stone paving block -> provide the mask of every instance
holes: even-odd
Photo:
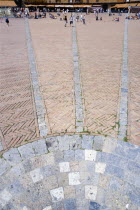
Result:
[[[43,178],[43,176],[41,172],[40,168],[38,168],[30,172],[30,175],[32,179],[33,183],[35,183],[41,181]]]
[[[110,177],[102,174],[100,174],[99,181],[99,186],[100,186],[105,189],[109,189],[108,188],[110,181]]]
[[[125,178],[124,177],[124,170],[120,168],[110,165],[107,165],[105,172],[107,174],[109,174],[117,177],[121,179]]]
[[[15,181],[11,183],[8,187],[9,188],[7,188],[10,193],[11,194],[17,197],[17,199],[20,195],[21,197],[21,195],[24,191],[24,187],[22,185],[19,180],[15,180]]]
[[[84,209],[88,209],[89,203],[89,201],[85,199],[80,199],[82,198],[78,199],[78,197],[76,200],[77,210],[79,206],[79,210],[81,206],[81,208],[84,207]]]
[[[98,183],[99,178],[99,174],[95,173],[84,172],[80,172],[80,178],[81,184],[86,185],[95,185],[95,187]]]
[[[59,163],[60,172],[69,172],[70,170],[69,162],[63,162]]]
[[[73,172],[68,174],[69,178],[69,185],[79,185],[80,183],[80,173],[78,172]]]
[[[94,136],[91,136],[83,135],[82,142],[82,148],[85,149],[92,149],[93,148]]]
[[[65,210],[76,210],[76,200],[74,199],[66,199],[65,198],[64,203]]]
[[[0,194],[0,203],[3,208],[10,200],[11,200],[12,196],[5,188]]]
[[[95,162],[91,161],[85,161],[87,170],[91,173],[93,173],[95,170]]]
[[[35,155],[41,155],[47,153],[47,148],[46,144],[45,139],[41,139],[41,140],[33,142],[32,145],[32,146],[34,150]]]
[[[103,146],[103,150],[101,151],[108,153],[113,153],[113,152],[115,149],[117,145],[117,140],[113,138],[105,138],[104,145]]]
[[[96,202],[102,205],[106,204],[105,203],[106,191],[106,190],[100,187],[98,187],[97,191]]]
[[[53,207],[54,210],[65,210],[64,207],[64,202],[62,201],[57,202],[53,203],[52,207]]]
[[[59,186],[68,186],[69,184],[68,173],[60,173],[62,174],[58,175],[58,182]]]
[[[123,187],[124,183],[123,181],[115,177],[111,177],[110,180],[110,182],[109,187],[111,191],[121,191],[119,192],[123,191]]]
[[[76,192],[76,198],[83,199],[85,199],[85,187],[84,186],[80,184],[81,185],[77,185],[75,186]]]
[[[44,163],[44,165],[54,165],[55,162],[54,155],[52,152],[41,156],[42,160]]]
[[[20,183],[22,184],[24,188],[28,188],[31,184],[32,186],[32,179],[29,173],[24,174],[22,177],[19,178]]]
[[[28,164],[31,165],[32,170],[36,168],[40,168],[45,166],[46,164],[47,163],[43,160],[42,155],[38,155],[34,157],[29,160],[25,161],[27,165]]]
[[[80,149],[81,148],[81,144],[82,138],[78,135],[74,135],[76,136],[71,136],[70,141],[70,150]]]
[[[46,144],[48,148],[48,149],[50,152],[53,151],[57,151],[59,148],[58,141],[57,137],[48,137],[50,138],[46,138]]]
[[[78,161],[74,161],[69,163],[70,165],[70,171],[77,172],[75,171],[79,171],[79,162]]]
[[[22,160],[17,148],[13,148],[3,154],[3,156],[8,162],[11,166],[13,166],[21,162],[21,160]]]
[[[106,165],[105,163],[97,162],[96,161],[95,168],[95,172],[98,173],[102,173],[102,175],[105,171]]]
[[[43,209],[44,210],[52,210],[52,207],[50,206],[48,206]]]
[[[70,143],[69,138],[66,134],[65,136],[60,136],[58,137],[59,145],[59,149],[60,151],[69,150],[69,145]]]
[[[63,151],[55,151],[54,155],[55,161],[56,163],[63,162],[64,162],[64,156]]]
[[[97,152],[93,150],[85,150],[85,160],[94,161],[96,160],[96,156]]]
[[[19,152],[23,160],[24,159],[30,159],[30,158],[35,156],[35,154],[31,143],[28,143],[28,144],[18,147]]]
[[[89,210],[100,210],[100,205],[98,203],[94,202],[91,201],[90,203]]]
[[[93,149],[96,150],[102,150],[103,149],[103,145],[105,140],[105,137],[101,136],[95,136],[94,139]]]
[[[75,187],[71,186],[66,186],[65,185],[64,190],[65,199],[71,198],[75,198]]]
[[[23,165],[25,172],[25,173],[29,172],[34,169],[34,166],[31,160],[32,159],[27,159],[23,161]]]
[[[19,164],[15,166],[12,168],[11,169],[6,175],[8,177],[10,177],[8,178],[12,181],[23,176],[25,174],[25,170],[22,164],[23,163]]]
[[[78,161],[85,160],[85,154],[84,150],[76,150],[75,153],[75,160]]]
[[[96,200],[97,192],[97,186],[90,185],[86,185],[85,188],[85,198],[92,201]]]
[[[74,161],[75,159],[75,152],[72,150],[67,150],[69,151],[64,151],[64,160],[67,161]]]
[[[87,171],[88,164],[87,166],[87,161],[80,161],[79,164],[79,170],[80,172],[84,172]]]
[[[57,175],[59,172],[59,167],[56,165],[46,165],[48,166],[43,166],[45,167],[41,168],[41,171],[44,177],[52,176],[53,175]]]
[[[50,190],[50,192],[52,199],[53,202],[57,202],[63,200],[64,198],[64,194],[63,189],[64,188],[60,187],[52,190]]]
[[[6,172],[10,167],[9,163],[2,158],[0,158],[0,176]]]
[[[128,162],[127,166],[127,170],[128,170],[132,173],[140,174],[140,164],[136,163],[132,161]]]
[[[57,176],[52,175],[54,176],[45,177],[47,178],[43,179],[43,182],[42,180],[44,187],[45,188],[47,188],[45,189],[50,190],[58,187],[58,181],[56,177]]]

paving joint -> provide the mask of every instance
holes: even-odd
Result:
[[[80,68],[79,61],[78,48],[77,41],[76,24],[74,20],[74,25],[72,30],[73,46],[73,54],[74,70],[74,79],[75,95],[75,104],[76,108],[75,106],[76,114],[76,132],[82,132],[83,130],[83,110],[82,97],[82,93],[80,77]]]
[[[124,38],[123,55],[122,73],[121,90],[120,110],[120,116],[119,125],[120,123],[118,138],[122,140],[127,137],[127,134],[128,118],[127,114],[128,110],[128,19],[125,19]]]
[[[32,84],[34,96],[36,111],[38,124],[39,128],[40,136],[42,137],[46,136],[48,132],[48,128],[46,124],[45,117],[46,110],[44,104],[41,94],[40,88],[39,87],[38,74],[36,68],[37,70],[36,64],[34,52],[32,42],[30,31],[28,19],[26,17],[25,21],[26,35],[27,40],[28,54],[29,61],[31,74]]]

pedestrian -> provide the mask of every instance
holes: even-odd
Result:
[[[67,15],[66,14],[64,18],[65,24],[65,28],[67,24]]]
[[[9,27],[9,21],[8,16],[5,21]]]
[[[85,16],[84,14],[82,21],[83,19],[83,24],[85,24]]]
[[[70,20],[70,26],[73,25],[73,17],[71,15]]]

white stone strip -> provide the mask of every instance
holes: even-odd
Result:
[[[120,124],[118,138],[122,140],[127,136],[127,130],[128,118],[127,114],[128,108],[128,19],[125,19],[124,39],[123,54],[122,74],[121,88],[121,92],[120,109],[120,118],[119,120]]]
[[[74,21],[74,25],[72,33],[73,39],[73,53],[74,69],[74,78],[75,94],[75,98],[76,114],[76,132],[82,132],[83,130],[83,109],[82,98],[82,94],[80,78],[80,74],[79,61],[78,54],[77,37],[76,28],[75,19]]]
[[[32,83],[34,96],[35,103],[36,109],[37,118],[39,127],[40,135],[42,137],[46,136],[48,132],[48,129],[45,120],[45,114],[46,112],[43,100],[41,94],[39,86],[38,76],[36,68],[36,64],[35,59],[33,47],[31,37],[29,25],[28,19],[26,17],[25,21],[26,35],[28,51],[28,55],[30,67]]]

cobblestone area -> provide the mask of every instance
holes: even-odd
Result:
[[[19,20],[11,19],[11,27],[7,27],[6,23],[1,23],[0,32],[0,93],[0,150],[9,148],[18,145],[31,139],[36,139],[38,135],[38,131],[36,123],[36,116],[34,111],[34,107],[32,95],[30,76],[28,58],[27,50],[26,45],[26,37],[25,33],[24,20]]]
[[[140,46],[140,39],[139,34],[138,36],[140,30],[139,25],[139,21],[129,21],[128,34],[128,48],[129,52],[128,56],[129,74],[129,107],[128,112],[129,122],[128,135],[129,139],[132,143],[140,145],[140,90],[140,73],[139,68],[140,70],[140,64],[139,60],[140,52],[139,50]],[[135,30],[135,34],[134,32]]]
[[[100,210],[107,209],[105,210],[119,209],[124,210],[128,209],[138,210],[140,207],[140,175],[139,167],[140,147],[111,138],[106,138],[101,136],[77,135],[65,135],[43,139],[12,149],[7,152],[5,152],[0,160],[0,209],[7,210],[7,209],[22,210],[37,210],[58,210]]]

